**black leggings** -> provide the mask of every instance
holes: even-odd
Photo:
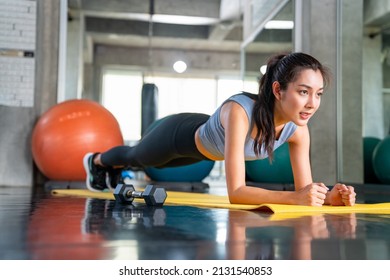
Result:
[[[195,163],[204,160],[209,160],[205,156],[200,153],[196,147],[194,136],[197,128],[208,120],[209,116],[204,114],[196,113],[182,113],[171,115],[160,120],[153,128],[148,130],[136,146],[121,146],[115,147],[101,154],[101,161],[104,166],[122,166],[130,168],[136,168],[155,167],[159,168],[180,166]]]

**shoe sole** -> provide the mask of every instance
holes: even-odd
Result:
[[[91,155],[92,157],[93,153],[88,153],[84,156],[83,161],[83,165],[86,172],[86,186],[88,190],[95,192],[100,192],[100,191],[95,189],[91,186],[90,181],[91,177],[89,169],[89,162],[88,162]]]
[[[114,191],[115,189],[116,188],[111,186],[110,176],[108,175],[106,175],[105,181],[107,186],[110,191]]]

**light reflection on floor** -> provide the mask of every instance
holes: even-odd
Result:
[[[147,207],[141,204],[127,205],[120,205],[112,201],[93,199],[66,197],[52,197],[49,192],[42,190],[31,192],[30,188],[5,188],[0,188],[0,222],[2,226],[0,233],[0,259],[69,259],[73,260],[86,259],[139,259],[143,260],[156,259],[202,259],[327,259],[333,260],[344,259],[390,259],[390,215],[358,214],[322,214],[285,219],[278,219],[273,215],[252,211],[201,208],[181,206],[165,206],[161,208]],[[390,202],[387,186],[360,186],[357,190],[360,203]]]

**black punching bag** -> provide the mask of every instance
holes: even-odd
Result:
[[[143,84],[142,91],[142,115],[141,122],[142,120],[141,127],[141,135],[143,135],[146,130],[150,124],[151,124],[157,119],[158,97],[158,89],[156,85],[155,84],[147,83],[148,84]]]

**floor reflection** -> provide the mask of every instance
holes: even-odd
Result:
[[[312,244],[318,240],[355,239],[356,235],[357,220],[355,214],[337,215],[330,215],[318,214],[310,216],[304,216],[292,218],[279,218],[275,215],[264,217],[260,214],[256,212],[244,211],[229,211],[228,240],[229,244],[228,259],[304,259],[306,260],[313,259],[312,251]]]
[[[158,208],[147,207],[143,205],[120,205],[112,201],[94,199],[52,198],[41,202],[33,213],[29,226],[28,243],[32,259],[217,259],[366,259],[370,236],[377,234],[375,228],[382,228],[389,233],[390,227],[388,218],[385,224],[383,218],[361,215],[359,220],[355,214],[337,215],[317,215],[285,218],[258,212],[173,206]],[[388,235],[382,235],[378,239],[382,239],[383,249],[374,256],[388,258]]]
[[[274,259],[279,260],[302,259],[328,259],[332,260],[345,259],[390,259],[390,215],[356,214],[319,214],[308,216],[274,215],[253,211],[202,208],[181,206],[147,207],[142,204],[122,205],[106,200],[65,197],[53,197],[47,193],[31,196],[28,192],[0,189],[0,220],[2,227],[0,234],[0,259],[68,259],[72,260],[91,259],[139,259],[146,260],[170,259],[190,259]]]

